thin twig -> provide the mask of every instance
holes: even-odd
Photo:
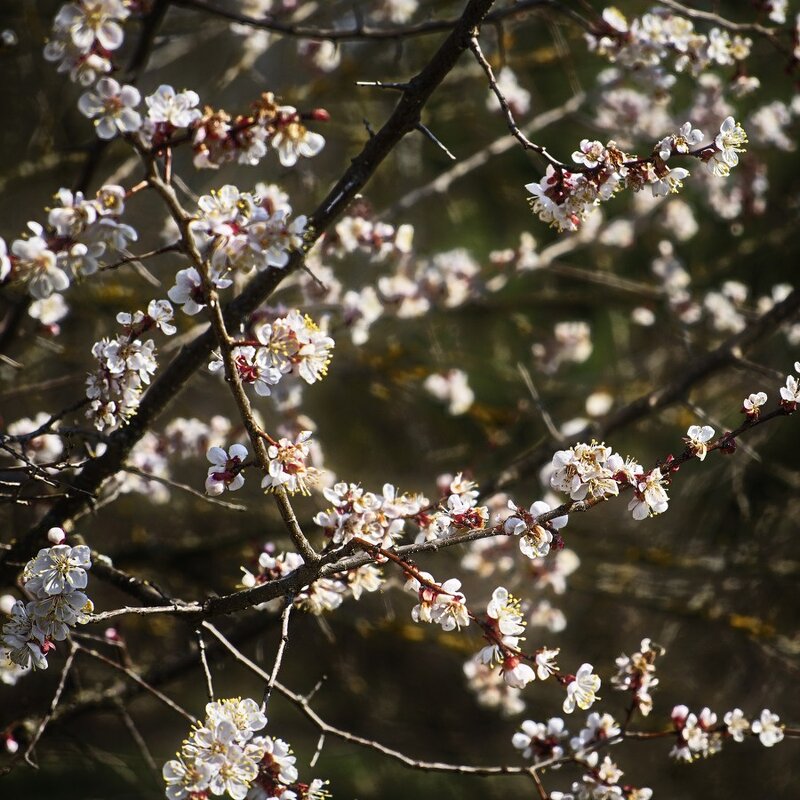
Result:
[[[207,659],[205,642],[202,634],[202,630],[199,628],[195,630],[200,659],[205,677],[208,697],[210,702],[214,702],[214,691],[212,678]]]
[[[121,470],[136,475],[147,480],[153,481],[169,487],[179,489],[205,502],[239,512],[247,511],[248,507],[245,505],[212,497],[204,493],[199,491],[188,485],[162,476],[158,476],[130,465],[124,465]]]
[[[31,755],[35,747],[53,716],[59,703],[66,684],[67,679],[72,668],[76,652],[80,646],[70,640],[70,649],[62,669],[58,685],[53,697],[48,711],[41,721],[27,747],[24,754],[24,761],[35,768],[39,767],[31,760]]]
[[[541,155],[551,164],[560,170],[568,167],[549,154],[545,147],[535,144],[527,138],[518,125],[508,102],[498,85],[491,66],[481,50],[477,35],[472,35],[469,43],[470,49],[486,75],[491,90],[499,102],[505,116],[508,127],[513,137],[521,144],[524,149],[533,151]]]
[[[159,789],[163,789],[163,786],[161,773],[150,751],[144,738],[138,729],[124,704],[120,701],[117,705],[118,712],[126,728],[131,736],[148,768],[153,776]]]
[[[157,689],[148,683],[131,668],[123,666],[108,658],[94,649],[81,645],[75,644],[78,650],[124,674],[130,679],[169,708],[191,723],[195,724],[198,720],[177,703]]]
[[[529,371],[521,362],[517,362],[517,368],[546,427],[551,437],[555,440],[559,440],[563,441],[564,437],[558,429],[553,420],[549,412],[545,407],[539,394],[534,384]]]
[[[429,139],[438,147],[453,161],[457,160],[455,155],[433,134],[431,130],[421,123],[419,123],[416,128],[425,136]]]
[[[283,22],[270,15],[258,18],[203,0],[172,0],[173,5],[188,8],[279,35],[304,39],[327,40],[332,42],[347,41],[392,41],[427,35],[452,30],[460,22],[457,18],[445,20],[434,20],[398,27],[372,27],[359,22],[349,28],[315,27]],[[590,24],[572,9],[556,0],[518,0],[513,5],[493,12],[487,16],[486,21],[492,24],[540,9],[552,9],[567,16],[587,30],[591,28]]]
[[[656,0],[659,4],[672,9],[691,19],[698,19],[709,22],[731,31],[749,33],[757,33],[774,41],[781,29],[777,28],[770,28],[757,23],[735,23],[715,13],[691,8],[674,0]]]
[[[275,685],[282,662],[285,649],[288,643],[289,634],[288,629],[289,623],[289,619],[293,606],[294,596],[290,594],[285,598],[284,607],[281,618],[281,633],[280,640],[276,654],[275,661],[267,684],[265,688],[261,709],[263,713],[266,713],[272,691]]]

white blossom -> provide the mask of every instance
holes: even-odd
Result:
[[[584,710],[588,709],[594,702],[601,683],[600,677],[593,673],[593,668],[591,664],[585,663],[580,666],[572,681],[567,684],[567,695],[563,703],[563,709],[565,713],[572,713],[576,706]]]
[[[141,116],[135,109],[142,97],[137,89],[131,85],[122,86],[113,78],[101,78],[97,83],[94,91],[85,92],[79,99],[78,107],[82,114],[94,121],[98,137],[105,140],[113,138],[120,133],[131,133],[137,131],[141,126],[142,121]]]
[[[687,431],[687,435],[686,440],[689,447],[697,456],[700,461],[704,460],[707,454],[707,443],[715,436],[715,430],[709,426],[702,426],[692,425]]]
[[[233,444],[228,451],[216,446],[209,448],[206,455],[208,460],[212,465],[208,470],[207,478],[205,484],[206,493],[213,496],[222,494],[225,490],[236,491],[244,485],[245,479],[243,474],[242,467],[248,456],[248,449],[240,444]]]
[[[779,716],[771,712],[767,709],[763,709],[759,718],[753,721],[751,725],[752,732],[758,736],[761,744],[767,747],[771,747],[783,740],[784,736],[783,726],[781,725]]]

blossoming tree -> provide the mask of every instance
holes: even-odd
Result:
[[[3,59],[51,71],[40,94],[69,97],[63,120],[75,142],[55,136],[27,163],[7,164],[6,194],[34,174],[51,197],[43,211],[8,207],[25,232],[3,225],[0,254],[2,580],[0,662],[5,779],[17,794],[62,783],[67,767],[52,743],[66,727],[114,713],[136,750],[129,774],[82,783],[79,796],[111,790],[150,772],[148,797],[317,800],[344,792],[395,796],[376,774],[318,778],[350,746],[418,775],[418,793],[447,794],[435,776],[474,781],[462,793],[507,795],[507,779],[541,800],[645,800],[670,786],[669,766],[638,772],[633,750],[649,746],[668,764],[780,744],[774,785],[762,775],[745,790],[782,791],[800,710],[782,689],[799,641],[765,619],[736,571],[756,544],[771,539],[763,586],[798,574],[790,532],[798,482],[793,414],[800,399],[800,295],[761,254],[792,251],[796,241],[795,143],[800,19],[784,0],[713,4],[713,10],[662,0],[650,8],[534,0],[425,3],[409,0],[319,4],[294,0],[73,0],[48,11],[46,41],[17,22],[2,33]],[[698,614],[706,641],[720,620],[753,636],[708,659],[718,676],[757,641],[777,663],[746,684],[683,683],[692,658],[662,616],[645,629],[640,608],[660,595],[639,573],[623,575],[624,547],[657,536],[674,572],[701,568],[726,574],[750,614],[698,590],[658,612]],[[385,734],[377,682],[390,674],[403,746]],[[581,582],[573,573],[603,544],[615,569]],[[489,724],[501,745],[472,745],[468,761],[448,754]],[[86,775],[116,746],[74,747]],[[611,598],[632,613],[625,629],[601,606]],[[29,107],[19,96],[18,152]],[[691,693],[667,707],[657,699],[684,689]],[[724,541],[725,525],[739,529],[742,541]],[[703,558],[685,527],[699,527]],[[565,596],[566,614],[546,595]]]

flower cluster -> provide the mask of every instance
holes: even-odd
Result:
[[[535,764],[552,759],[560,759],[564,754],[563,742],[568,735],[563,718],[553,717],[545,723],[536,722],[531,720],[524,720],[521,724],[521,731],[514,734],[512,740],[513,747],[521,751],[524,759],[533,760]]]
[[[129,333],[117,335],[114,339],[104,338],[93,345],[92,354],[97,362],[97,369],[88,375],[86,394],[91,403],[86,415],[100,432],[126,423],[136,414],[142,394],[157,366],[155,342],[151,339],[143,341],[135,337],[154,327],[160,327],[164,333],[174,332],[175,328],[168,322],[173,312],[168,301],[151,301],[147,313],[137,312],[133,315],[123,314],[117,319],[128,328]]]
[[[536,679],[545,680],[557,672],[556,659],[559,649],[540,648],[532,657],[524,656],[518,647],[525,638],[521,636],[527,624],[523,618],[520,601],[509,594],[505,587],[500,586],[496,588],[487,606],[485,621],[481,622],[485,639],[489,642],[476,656],[477,661],[490,667],[497,664],[501,665],[503,679],[509,686],[520,689]],[[534,666],[524,663],[526,659],[531,661]]]
[[[665,488],[670,474],[663,474],[659,466],[645,473],[642,466],[629,457],[624,459],[603,443],[592,442],[591,444],[580,443],[568,449],[556,452],[552,461],[551,487],[566,493],[574,500],[583,500],[588,496],[595,499],[617,496],[621,487],[631,487],[634,495],[628,506],[634,519],[641,520],[649,516],[662,513],[667,510],[669,499]]]
[[[194,165],[198,168],[215,168],[235,160],[239,164],[256,165],[267,154],[269,144],[277,153],[283,167],[293,167],[300,157],[313,157],[323,149],[325,141],[321,134],[309,130],[305,123],[309,121],[327,121],[330,115],[323,109],[316,109],[307,113],[301,113],[294,106],[279,105],[271,92],[266,92],[254,103],[250,114],[232,117],[227,112],[206,107],[201,117],[192,123],[193,135]]]
[[[485,527],[489,517],[488,507],[478,505],[479,494],[476,483],[465,478],[461,472],[453,476],[446,476],[446,494],[433,513],[425,512],[418,517],[417,521],[420,526],[420,531],[416,539],[417,542],[428,541],[453,535],[460,531],[477,530]]]
[[[0,281],[7,279],[26,284],[28,292],[35,300],[44,300],[54,293],[66,290],[72,281],[94,273],[99,269],[101,256],[109,252],[118,252],[137,239],[137,233],[133,228],[118,221],[124,210],[125,190],[118,185],[105,185],[100,188],[93,199],[87,201],[81,193],[62,188],[55,195],[56,205],[48,211],[48,229],[33,221],[28,223],[29,234],[12,242],[8,256],[5,243],[0,239]]]
[[[303,798],[319,797],[323,782],[315,779],[310,785],[298,784],[298,773],[290,746],[282,739],[253,735],[265,727],[267,720],[257,703],[251,699],[232,698],[211,702],[206,705],[206,717],[202,724],[198,723],[183,743],[177,757],[165,763],[162,770],[168,800],[204,800],[210,796],[226,795],[234,800],[261,800],[268,797]]]
[[[571,738],[570,747],[576,753],[580,753],[598,744],[606,743],[618,736],[621,732],[621,728],[613,717],[607,713],[592,712],[587,717],[585,727],[580,730],[577,736]]]
[[[554,373],[565,363],[583,363],[590,357],[593,351],[592,333],[590,325],[583,321],[573,321],[569,320],[556,323],[553,330],[553,337],[547,342],[535,342],[532,347],[532,352],[542,370],[547,373]]]
[[[332,487],[323,489],[323,495],[333,506],[314,516],[314,522],[325,530],[325,534],[335,544],[345,543],[356,537],[378,546],[389,547],[403,534],[407,520],[418,520],[420,514],[428,505],[428,499],[418,494],[400,493],[392,484],[385,484],[380,494],[366,491],[357,484],[339,482]]]
[[[378,278],[378,288],[383,304],[395,308],[395,313],[400,318],[420,317],[436,304],[450,309],[459,306],[475,295],[478,288],[479,265],[466,249],[459,248],[437,254],[431,260],[403,260],[395,274]]]
[[[762,391],[755,393],[751,393],[748,397],[744,399],[742,406],[742,412],[749,418],[754,420],[759,418],[761,412],[761,408],[767,403],[768,397],[766,393]]]
[[[388,223],[371,218],[361,215],[348,215],[339,220],[332,231],[323,237],[321,247],[325,254],[333,254],[341,258],[350,253],[359,252],[367,254],[373,261],[382,261],[393,255],[406,255],[410,253],[414,234],[413,225],[403,224],[396,227]]]
[[[580,782],[572,782],[571,793],[553,792],[549,793],[551,800],[649,800],[654,796],[652,790],[646,787],[640,788],[625,784],[619,784],[624,773],[607,755],[601,760],[598,752],[592,752],[584,756],[579,762],[584,767],[585,771]]]
[[[573,153],[573,160],[581,166],[573,170],[563,165],[549,164],[545,174],[539,182],[526,185],[532,210],[543,221],[561,231],[574,231],[593,209],[625,188],[638,191],[648,185],[655,197],[678,192],[689,172],[681,167],[669,168],[666,161],[675,153],[699,158],[713,175],[725,178],[738,162],[738,155],[748,140],[744,130],[730,115],[721,123],[720,130],[712,144],[696,147],[704,136],[687,121],[676,134],[665,137],[656,143],[649,159],[623,152],[614,140],[603,145],[600,141],[583,140],[579,150]]]
[[[296,309],[283,316],[277,318],[272,322],[261,325],[255,331],[257,340],[263,349],[271,367],[277,368],[281,375],[296,372],[307,384],[312,384],[326,376],[334,341],[307,315],[303,315]]]
[[[426,572],[419,572],[409,578],[405,585],[405,589],[418,595],[419,602],[412,610],[412,619],[416,622],[434,623],[440,625],[445,632],[468,626],[470,619],[464,595],[460,592],[461,582],[457,579],[449,579],[440,585],[435,582],[431,574]]]
[[[112,71],[111,54],[122,45],[124,38],[122,24],[130,15],[130,2],[126,0],[74,0],[63,5],[54,19],[52,35],[44,50],[45,60],[58,63],[58,73],[68,72],[71,80],[86,86],[93,84],[98,75],[106,74]]]
[[[12,662],[22,667],[48,668],[47,654],[55,648],[55,642],[66,639],[70,627],[86,620],[86,615],[92,612],[93,605],[83,590],[87,584],[87,571],[91,566],[90,552],[87,546],[70,547],[64,543],[40,550],[36,557],[27,563],[23,572],[24,590],[33,599],[27,602],[16,601],[11,610],[11,619],[2,628],[2,641]],[[63,542],[65,538],[64,530],[53,528],[48,535],[51,541]]]
[[[361,345],[368,341],[370,326],[386,312],[383,303],[374,287],[368,284],[359,289],[345,288],[332,268],[323,262],[329,257],[341,259],[355,253],[367,255],[371,261],[382,262],[392,258],[404,263],[412,252],[413,226],[405,224],[396,227],[372,217],[368,209],[363,208],[339,221],[333,230],[322,236],[306,257],[307,270],[299,275],[300,286],[308,303],[322,303],[340,307],[342,323],[349,329],[354,344]]]
[[[616,659],[618,671],[616,675],[612,677],[611,682],[615,689],[632,693],[632,701],[643,716],[648,716],[654,705],[650,694],[651,690],[656,688],[659,682],[655,675],[655,662],[658,657],[664,654],[664,648],[652,642],[649,638],[644,638],[641,643],[640,650],[629,656],[623,654]]]
[[[293,602],[295,606],[312,614],[319,615],[339,607],[345,598],[350,595],[357,601],[364,592],[373,592],[382,587],[384,580],[379,568],[371,564],[367,564],[340,577],[320,578],[297,593]],[[241,585],[247,589],[279,578],[289,574],[304,564],[301,555],[292,552],[275,555],[273,546],[269,544],[259,556],[255,573],[242,566],[243,576]]]
[[[688,706],[678,705],[672,711],[671,716],[678,740],[670,752],[670,756],[679,761],[689,762],[715,754],[721,749],[722,735],[717,728],[717,715],[708,708],[703,708],[699,716],[689,712]]]
[[[192,231],[203,253],[210,258],[211,266],[220,273],[230,270],[239,270],[246,273],[254,269],[264,270],[269,266],[282,268],[287,265],[290,251],[302,247],[307,217],[301,216],[290,222],[291,208],[285,201],[276,205],[271,197],[262,198],[247,192],[240,191],[236,186],[228,184],[216,191],[198,198],[198,216],[191,224]]]
[[[417,10],[419,4],[418,0],[380,0],[375,9],[370,12],[373,19],[383,21],[387,21],[397,24],[402,24],[408,22]]]
[[[270,444],[267,453],[269,459],[268,474],[263,478],[261,486],[268,491],[274,491],[281,487],[291,494],[299,492],[306,495],[310,494],[309,485],[314,483],[318,476],[318,470],[305,464],[309,454],[309,447],[307,443],[312,435],[311,431],[303,430],[296,438],[294,442],[284,437]]]
[[[310,317],[294,310],[286,315],[256,327],[255,340],[248,340],[232,348],[232,355],[240,380],[244,383],[253,386],[258,395],[269,396],[272,388],[287,374],[296,372],[306,383],[312,384],[326,376],[334,343],[333,339],[325,334]],[[224,364],[221,356],[216,355],[209,365],[210,371],[222,371]]]
[[[639,520],[665,512],[668,507],[669,498],[665,487],[670,476],[662,474],[660,467],[656,467],[647,473],[636,476],[632,484],[634,495],[628,505],[634,519]]]
[[[751,725],[751,730],[753,734],[757,735],[762,745],[766,747],[771,747],[783,740],[784,736],[783,726],[781,725],[779,716],[773,713],[767,709],[763,709],[758,719],[754,720]],[[729,725],[727,713],[724,721]]]
[[[669,87],[675,78],[666,73],[663,63],[670,54],[674,57],[674,71],[690,73],[696,77],[712,66],[729,66],[742,62],[750,55],[752,41],[737,34],[732,36],[724,29],[712,27],[707,35],[696,30],[691,20],[662,8],[655,7],[648,13],[629,22],[616,7],[607,7],[602,14],[602,19],[593,31],[585,35],[589,49],[641,76],[642,81],[664,88]]]
[[[621,728],[611,715],[592,712],[587,718],[585,727],[581,729],[577,735],[571,738],[562,718],[554,717],[543,724],[529,719],[522,722],[520,731],[514,734],[511,744],[520,751],[525,759],[533,760],[534,764],[561,759],[565,754],[565,741],[569,740],[569,747],[576,759],[581,763],[593,768],[597,763],[587,751],[599,745],[609,743],[621,734]],[[612,797],[622,797],[620,793],[613,791],[607,795],[600,795],[605,800]],[[578,797],[594,797],[594,794],[580,794],[581,788]],[[596,774],[590,783],[596,782]]]

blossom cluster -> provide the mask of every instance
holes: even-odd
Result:
[[[310,494],[309,486],[316,482],[319,473],[317,469],[306,464],[310,449],[307,443],[312,435],[311,431],[301,431],[294,441],[285,437],[271,441],[267,449],[268,471],[260,486],[267,491],[275,491],[282,488],[291,494],[297,493]],[[207,494],[214,496],[222,494],[224,490],[235,491],[242,487],[245,481],[243,471],[248,454],[247,448],[240,444],[235,444],[227,451],[221,446],[210,447],[206,455],[211,465],[208,470],[205,486]]]
[[[708,708],[703,708],[699,715],[690,712],[686,705],[678,705],[672,710],[671,717],[677,736],[677,741],[670,752],[670,756],[679,761],[689,762],[715,754],[721,749],[724,737],[728,737],[737,742],[743,742],[745,735],[751,734],[758,737],[763,746],[772,747],[784,738],[784,733],[779,716],[764,708],[758,719],[749,723],[741,709],[736,708],[724,714],[723,725],[718,725],[717,715]]]
[[[285,315],[258,326],[255,330],[255,339],[234,346],[231,353],[239,377],[244,384],[251,385],[259,396],[271,395],[271,389],[280,382],[286,374],[295,373],[308,384],[313,384],[326,376],[334,343],[309,316],[303,315],[296,309]],[[223,371],[224,363],[221,355],[215,355],[208,368],[214,372]]]
[[[537,678],[544,681],[557,670],[555,659],[559,651],[544,648],[537,652],[533,660],[534,668],[525,662],[521,656],[519,646],[524,639],[521,635],[524,631],[527,624],[523,618],[520,601],[510,594],[505,587],[501,586],[495,589],[486,609],[485,635],[489,643],[477,655],[477,661],[492,667],[497,664],[501,665],[503,680],[511,687],[521,689]]]
[[[779,391],[781,402],[781,406],[790,413],[794,412],[800,399],[800,368],[800,360],[794,363],[794,370],[797,375],[792,374],[788,374],[786,378],[785,386],[781,387]]]
[[[467,686],[474,695],[479,704],[488,708],[497,709],[505,716],[511,716],[521,713],[525,708],[521,689],[510,685],[504,680],[502,672],[480,661],[477,655],[464,663],[463,671],[467,681]]]
[[[608,7],[603,11],[601,20],[593,31],[585,34],[589,49],[639,75],[643,82],[667,90],[674,82],[674,77],[665,70],[664,63],[668,56],[673,55],[675,72],[687,72],[696,77],[712,66],[731,66],[740,64],[750,55],[752,40],[734,33],[732,37],[727,30],[712,26],[707,35],[695,29],[693,22],[688,18],[657,7],[640,17],[630,21],[615,7]]]
[[[338,608],[345,598],[350,595],[357,600],[366,592],[373,592],[381,588],[384,581],[380,568],[372,564],[366,564],[340,577],[336,576],[318,579],[308,586],[302,588],[295,596],[293,602],[296,607],[313,614],[318,615]],[[260,555],[254,572],[242,567],[243,575],[241,585],[246,588],[251,588],[288,575],[305,563],[299,554],[291,552],[274,555],[274,548],[269,544]]]
[[[225,489],[235,491],[242,487],[245,481],[242,471],[242,467],[248,456],[248,451],[246,447],[236,443],[227,452],[223,447],[213,446],[208,449],[206,456],[211,465],[208,469],[205,485],[206,493],[212,496],[217,496],[223,493]]]
[[[298,492],[302,494],[310,494],[309,486],[316,482],[319,471],[312,467],[308,466],[306,462],[309,456],[309,446],[308,441],[312,435],[311,431],[304,430],[300,432],[294,441],[284,437],[270,443],[267,452],[268,460],[268,474],[263,478],[261,486],[268,491],[273,491],[282,488],[292,495]]]
[[[283,268],[288,262],[290,250],[302,248],[307,217],[301,216],[289,222],[292,211],[284,195],[270,194],[263,197],[240,191],[236,186],[228,184],[220,189],[198,199],[198,216],[191,224],[192,231],[204,256],[209,257],[212,268],[221,274],[230,269],[247,273],[254,269],[264,270],[269,266]]]
[[[112,58],[124,41],[123,25],[137,5],[136,0],[74,0],[62,6],[54,20],[51,36],[43,52],[46,60],[58,63],[57,71],[69,73],[70,79],[90,89],[80,96],[78,107],[82,114],[93,120],[98,137],[107,140],[119,135],[140,132],[144,143],[157,149],[168,144],[173,133],[180,128],[190,129],[195,167],[200,168],[215,168],[229,161],[254,165],[267,153],[267,143],[275,150],[283,166],[293,166],[300,157],[311,157],[320,152],[325,142],[321,134],[307,130],[306,121],[327,121],[329,115],[323,108],[302,113],[292,106],[279,104],[272,93],[264,93],[253,103],[249,114],[232,116],[223,110],[200,109],[198,94],[191,90],[177,92],[165,83],[144,99],[148,108],[146,119],[137,109],[141,102],[141,94],[135,86],[120,83],[109,76],[116,68]]]
[[[176,417],[167,425],[162,433],[147,431],[131,450],[126,463],[143,474],[130,470],[118,472],[110,483],[109,489],[123,493],[135,493],[143,495],[151,502],[164,505],[172,498],[168,483],[172,476],[172,468],[178,460],[202,458],[211,447],[221,447],[229,436],[232,423],[226,418],[216,414],[207,423],[195,418]],[[146,476],[154,476],[152,481]]]
[[[462,248],[437,254],[430,260],[408,260],[401,262],[395,274],[378,278],[378,290],[383,304],[394,308],[398,318],[412,318],[424,314],[434,305],[452,308],[462,305],[468,299],[475,296],[478,286],[479,265],[468,251]]]
[[[664,654],[664,648],[652,642],[648,637],[641,641],[640,650],[629,656],[623,654],[616,659],[618,673],[611,678],[611,683],[617,690],[631,692],[632,701],[643,716],[648,716],[654,706],[650,692],[660,683],[655,676],[656,669],[655,662],[658,657]]]
[[[92,354],[97,362],[97,368],[87,378],[86,394],[91,403],[86,415],[100,431],[115,428],[128,422],[137,412],[141,396],[157,367],[155,342],[151,339],[141,340],[138,336],[153,328],[158,328],[168,336],[177,330],[170,322],[173,313],[170,303],[164,300],[154,300],[149,303],[147,312],[138,311],[133,314],[121,313],[117,318],[127,331],[112,338],[105,337],[93,345]]]
[[[689,172],[683,167],[670,168],[666,163],[672,154],[688,155],[701,159],[713,175],[725,178],[736,165],[747,141],[746,133],[731,115],[722,122],[712,144],[702,146],[703,134],[688,121],[679,130],[656,143],[650,157],[644,158],[626,153],[612,140],[603,145],[600,141],[583,139],[579,149],[573,153],[573,159],[580,167],[573,169],[551,163],[539,182],[526,185],[532,210],[544,221],[560,231],[575,231],[591,211],[623,189],[639,191],[648,185],[654,197],[678,192]]]
[[[420,513],[430,504],[426,497],[418,494],[400,493],[392,484],[384,484],[381,494],[367,491],[357,484],[339,482],[332,487],[323,489],[324,498],[332,505],[326,510],[318,513],[314,518],[314,522],[323,528],[326,536],[335,544],[345,543],[356,537],[378,546],[389,547],[400,538],[405,529],[406,522],[418,520]]]
[[[487,672],[499,664],[504,684],[518,691],[537,678],[544,680],[559,672],[556,662],[559,650],[542,647],[529,657],[519,649],[527,623],[523,618],[521,603],[503,586],[496,587],[487,606],[485,619],[479,618],[468,609],[459,579],[449,579],[439,585],[429,573],[415,570],[409,573],[405,588],[417,594],[419,602],[412,610],[413,621],[439,624],[445,632],[468,626],[471,620],[475,620],[482,630],[487,643],[464,669],[474,689],[487,687],[492,694],[491,704],[504,706],[507,713],[513,713],[513,708],[519,709],[521,702],[517,696],[506,693],[498,688],[498,682],[490,678]],[[590,664],[584,663],[575,674],[559,678],[566,686],[566,697],[563,703],[564,713],[572,713],[576,707],[587,709],[594,703],[601,682]]]
[[[320,800],[328,795],[323,781],[316,779],[309,784],[299,784],[295,757],[286,741],[268,736],[253,736],[267,725],[267,718],[253,699],[230,698],[211,702],[206,705],[204,722],[197,724],[182,744],[176,758],[168,761],[163,766],[162,775],[166,785],[166,797],[170,800],[204,800],[210,796],[226,795],[234,800],[261,800],[278,797],[282,800]]]
[[[448,579],[440,585],[436,583],[430,573],[421,571],[410,576],[405,585],[406,590],[417,594],[419,602],[412,610],[412,619],[416,622],[439,624],[445,632],[468,626],[470,621],[465,596],[460,592],[461,582],[457,579]]]
[[[621,784],[620,781],[624,773],[610,757],[606,756],[601,760],[598,752],[591,752],[580,759],[580,763],[585,770],[581,780],[573,782],[570,793],[564,793],[556,791],[550,793],[551,800],[622,800],[650,800],[653,795],[652,789],[645,787],[639,788],[626,784]]]
[[[488,508],[478,504],[479,491],[476,483],[464,477],[462,472],[449,479],[444,487],[446,494],[435,509],[426,510],[418,516],[416,521],[420,527],[420,532],[416,538],[417,542],[428,541],[453,535],[459,532],[482,529],[486,526],[489,518]]]
[[[521,751],[524,758],[538,764],[545,761],[555,760],[564,757],[568,746],[572,753],[583,758],[585,752],[588,748],[611,741],[621,733],[621,728],[611,715],[593,712],[588,715],[585,727],[581,729],[577,735],[571,737],[562,718],[554,716],[545,723],[525,719],[520,726],[521,730],[512,736],[512,746]]]
[[[0,238],[0,283],[8,280],[26,285],[28,293],[36,300],[45,300],[55,293],[65,291],[73,281],[95,273],[99,269],[101,257],[110,252],[118,252],[137,239],[136,230],[118,221],[124,210],[125,190],[118,185],[104,185],[97,192],[95,198],[88,200],[81,193],[62,188],[55,195],[56,205],[48,211],[48,229],[34,221],[28,223],[29,234],[13,241],[9,253],[4,241]]]
[[[278,104],[272,92],[264,92],[253,105],[250,114],[232,116],[223,110],[216,110],[206,107],[202,115],[192,125],[193,132],[192,145],[194,152],[194,164],[196,168],[216,168],[223,164],[234,161],[240,164],[257,165],[268,151],[268,143],[276,152],[283,167],[293,167],[300,157],[313,157],[323,149],[325,141],[322,135],[307,128],[306,121],[327,121],[330,115],[323,109],[316,109],[306,113],[299,112],[294,106]]]
[[[52,34],[44,50],[45,60],[58,63],[58,73],[68,72],[71,80],[87,86],[95,82],[97,76],[111,72],[113,67],[110,55],[122,45],[124,38],[122,23],[130,16],[131,0],[74,0],[62,6],[54,20]]]
[[[374,217],[367,207],[355,209],[351,214],[344,217],[333,228],[318,239],[315,245],[306,255],[306,270],[298,276],[301,290],[308,303],[319,303],[340,308],[341,321],[350,332],[354,344],[360,345],[368,341],[371,325],[385,313],[384,303],[375,288],[369,283],[359,289],[345,288],[337,276],[337,272],[325,262],[330,258],[341,260],[353,254],[365,255],[373,262],[397,261],[401,265],[412,254],[413,226],[404,223],[396,227]],[[256,190],[262,194],[262,189],[257,185]]]
[[[554,762],[570,757],[585,769],[582,780],[573,783],[571,793],[553,792],[549,795],[556,800],[610,800],[614,798],[629,800],[649,800],[652,795],[652,790],[619,783],[623,773],[607,755],[603,759],[591,748],[613,742],[621,733],[621,727],[611,715],[592,712],[587,718],[585,727],[576,735],[571,737],[562,718],[554,717],[544,722],[524,720],[512,738],[512,746],[521,752],[522,756],[536,765]]]
[[[359,252],[367,254],[373,261],[382,261],[393,255],[405,255],[411,252],[414,230],[410,224],[402,224],[396,227],[386,222],[372,219],[364,214],[348,214],[338,221],[331,232],[323,236],[320,247],[325,254],[332,254],[341,258],[348,254]]]
[[[551,487],[566,493],[574,500],[583,500],[587,497],[598,499],[618,495],[621,487],[631,487],[634,495],[628,506],[634,519],[640,520],[662,513],[667,510],[669,500],[666,489],[670,473],[663,474],[659,466],[646,473],[641,465],[629,457],[624,459],[603,443],[593,441],[589,444],[580,443],[568,449],[556,452],[552,461]]]
[[[157,152],[171,145],[176,131],[186,129],[190,132],[195,168],[216,168],[230,161],[250,165],[257,165],[268,151],[268,143],[275,150],[283,167],[294,167],[299,157],[313,157],[323,149],[325,141],[320,134],[309,130],[304,123],[309,120],[326,121],[330,116],[322,108],[303,114],[293,106],[278,105],[272,93],[263,93],[257,102],[252,104],[252,114],[232,116],[223,110],[214,110],[207,106],[201,112],[199,95],[190,89],[178,93],[171,85],[163,84],[144,100],[148,108],[146,118],[138,110],[143,96],[134,85],[122,84],[110,77],[101,77],[93,88],[80,95],[78,106],[81,113],[93,121],[99,139],[109,140],[120,134],[139,134],[141,143],[151,147]]]
[[[2,643],[11,662],[22,667],[48,668],[47,655],[56,647],[55,642],[66,640],[70,627],[84,621],[93,609],[92,603],[83,591],[87,585],[87,571],[91,566],[89,547],[82,545],[74,547],[61,543],[40,550],[36,557],[28,562],[23,571],[24,591],[32,599],[26,602],[18,599],[10,610],[11,618],[2,628]],[[63,542],[66,536],[61,528],[52,528],[48,535],[51,541]]]

